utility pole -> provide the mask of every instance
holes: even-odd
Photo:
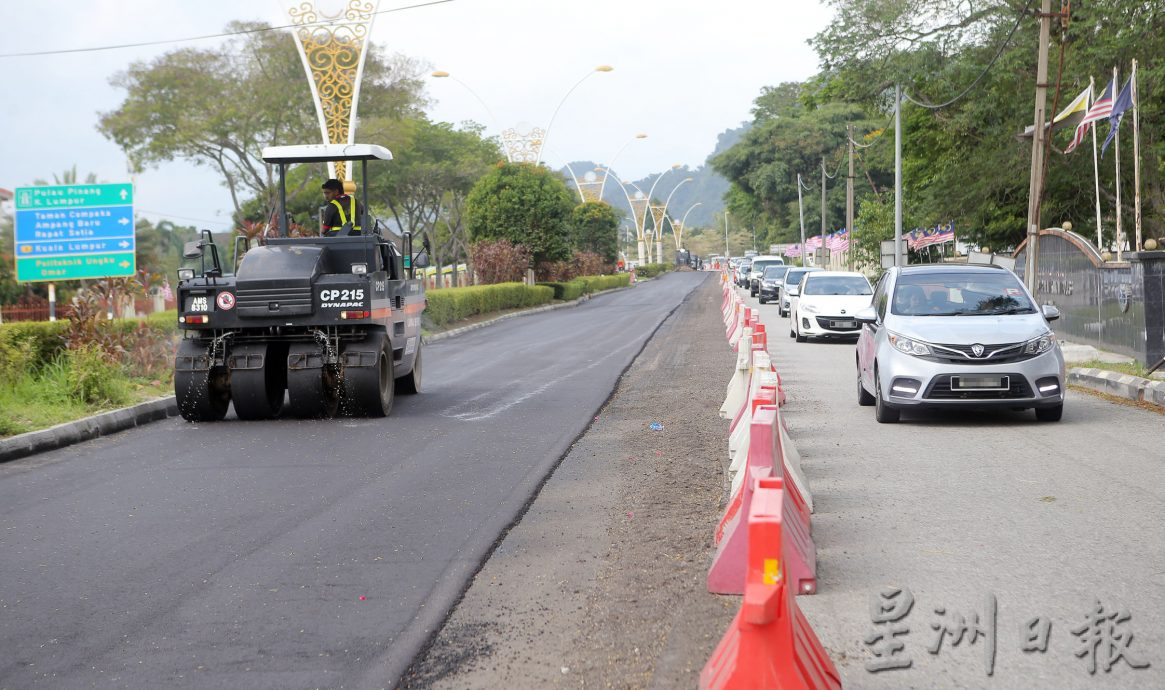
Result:
[[[800,223],[800,232],[801,242],[800,246],[801,252],[801,265],[805,266],[806,241],[804,219],[804,215],[802,195],[802,180],[799,173],[797,176],[798,202]]]
[[[855,177],[854,164],[855,150],[854,152],[853,124],[848,124],[847,129],[848,159],[848,170],[846,194],[846,236],[852,244],[854,220],[854,183]],[[852,249],[846,253],[849,255],[849,268],[853,271],[853,253]]]
[[[901,86],[896,84],[895,89],[895,222],[894,266],[900,266],[902,251],[902,226],[903,222],[902,215],[902,143],[901,120]]]
[[[1042,0],[1039,17],[1040,27],[1034,114],[1034,126],[1027,220],[1027,241],[1025,275],[1025,283],[1032,295],[1037,297],[1038,277],[1037,273],[1039,244],[1038,240],[1041,200],[1043,189],[1043,174],[1044,150],[1046,145],[1045,116],[1047,89],[1048,55],[1051,20],[1051,0]]]
[[[826,176],[825,157],[822,155],[821,162],[821,231],[820,235],[822,243],[820,250],[821,255],[823,258],[825,254],[826,222]]]

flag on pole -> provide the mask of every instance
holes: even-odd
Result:
[[[823,238],[819,235],[809,238],[806,242],[804,247],[808,250],[814,250],[819,248],[823,246]]]
[[[1116,86],[1115,80],[1111,80],[1100,96],[1088,110],[1081,122],[1077,127],[1073,140],[1065,150],[1065,154],[1072,152],[1082,143],[1092,123],[1108,118],[1113,108],[1113,99]]]
[[[784,255],[788,257],[793,258],[800,257],[802,253],[801,248],[799,244],[793,244],[786,248]]]
[[[1091,95],[1091,85],[1083,91],[1057,115],[1053,119],[1053,125],[1067,119],[1075,113],[1082,113],[1086,114],[1089,104],[1089,99]]]
[[[1101,155],[1102,157],[1110,144],[1117,134],[1125,111],[1129,110],[1133,106],[1132,89],[1132,79],[1131,76],[1112,105],[1109,116],[1110,126],[1110,131],[1101,148]]]
[[[164,281],[162,289],[162,296],[165,301],[170,301],[174,299],[173,293],[170,285],[168,279]]]

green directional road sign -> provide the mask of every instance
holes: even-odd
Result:
[[[15,194],[15,206],[16,210],[88,206],[121,206],[133,204],[133,184],[114,184],[66,185],[17,188]]]
[[[133,218],[133,188],[131,184],[88,184],[28,187],[16,188],[14,196],[16,213],[14,250],[17,280],[22,282],[132,276],[135,272],[135,232]]]

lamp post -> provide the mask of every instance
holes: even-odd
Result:
[[[543,151],[550,131],[554,121],[560,109],[572,92],[587,79],[595,73],[604,72],[611,72],[614,68],[608,65],[600,65],[589,72],[576,82],[566,93],[562,98],[556,107],[546,128],[543,133],[542,144],[539,148],[539,152],[534,165],[540,164],[542,151]]]
[[[725,262],[732,254],[728,254],[728,209],[725,209]]]
[[[677,250],[682,250],[682,232],[686,225],[686,219],[689,213],[696,207],[702,205],[702,202],[697,202],[690,206],[685,212],[679,224],[681,231],[680,235],[676,238]]]
[[[645,139],[649,136],[642,132],[637,134],[631,139],[626,142],[614,155],[609,161],[606,166],[606,170],[609,171],[613,166],[615,161],[628,146],[635,141]],[[599,193],[599,200],[601,201],[603,197],[603,192],[605,188],[606,176],[605,174],[603,180]]]
[[[490,117],[500,134],[502,128],[499,120],[486,103],[470,86],[463,81],[452,75],[448,71],[440,70],[431,72],[430,76],[434,78],[445,78],[450,79],[459,84],[464,88],[481,104],[483,108]],[[513,162],[510,149],[503,138],[502,144],[509,162]]]
[[[670,202],[676,191],[685,183],[693,181],[693,178],[687,177],[674,187],[664,203],[662,218],[666,221],[667,215],[667,209]],[[656,237],[657,243],[656,252],[658,259],[662,259],[662,219],[659,230]],[[679,243],[678,238],[675,238],[675,228],[673,223],[672,229],[677,251],[679,248]]]
[[[647,195],[647,201],[648,211],[651,211],[651,200],[653,197],[655,188],[664,177],[673,170],[679,169],[682,166],[678,163],[674,163],[670,168],[659,175],[653,183]],[[655,226],[659,224],[655,220],[653,214],[653,235],[659,236],[661,229]],[[643,263],[644,248],[640,247],[640,262]],[[649,253],[651,248],[647,248]]]
[[[624,193],[632,214],[632,220],[636,231],[638,250],[638,259],[639,265],[643,265],[644,245],[643,233],[645,224],[646,206],[650,201],[645,199],[645,208],[643,213],[637,214],[635,206],[626,188],[628,184],[636,189],[639,194],[642,195],[642,191],[632,183],[625,183],[614,173],[608,168],[607,173],[615,176],[620,188]],[[636,215],[642,216],[637,220]]]

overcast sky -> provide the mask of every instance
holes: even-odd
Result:
[[[460,79],[428,79],[431,118],[449,122],[480,121],[495,136],[501,127],[547,126],[557,106],[562,106],[548,134],[545,161],[556,167],[574,159],[607,162],[639,131],[649,134],[619,154],[614,168],[625,179],[636,179],[678,163],[697,167],[712,150],[718,134],[751,119],[749,110],[761,87],[806,78],[817,71],[817,59],[805,41],[826,26],[832,12],[814,0],[455,0],[445,4],[376,16],[371,39],[386,49],[415,57]],[[102,182],[129,181],[123,153],[96,131],[97,113],[117,108],[125,93],[108,85],[110,77],[136,60],[146,60],[183,46],[212,47],[220,38],[171,45],[36,57],[0,58],[7,93],[0,105],[0,187],[13,189],[77,166],[79,173],[95,172]],[[300,3],[287,0],[1,0],[0,21],[5,33],[0,53],[86,47],[190,37],[220,32],[230,20],[263,20],[273,24],[290,23],[285,9]],[[228,228],[231,205],[228,193],[212,172],[178,160],[135,177],[137,212],[154,220],[164,217],[217,230]],[[612,65],[615,71],[590,76],[564,101],[565,93],[597,65]],[[380,0],[380,11],[411,4],[410,0]],[[321,9],[336,7],[338,0],[316,0]],[[496,121],[466,86],[487,104]]]

